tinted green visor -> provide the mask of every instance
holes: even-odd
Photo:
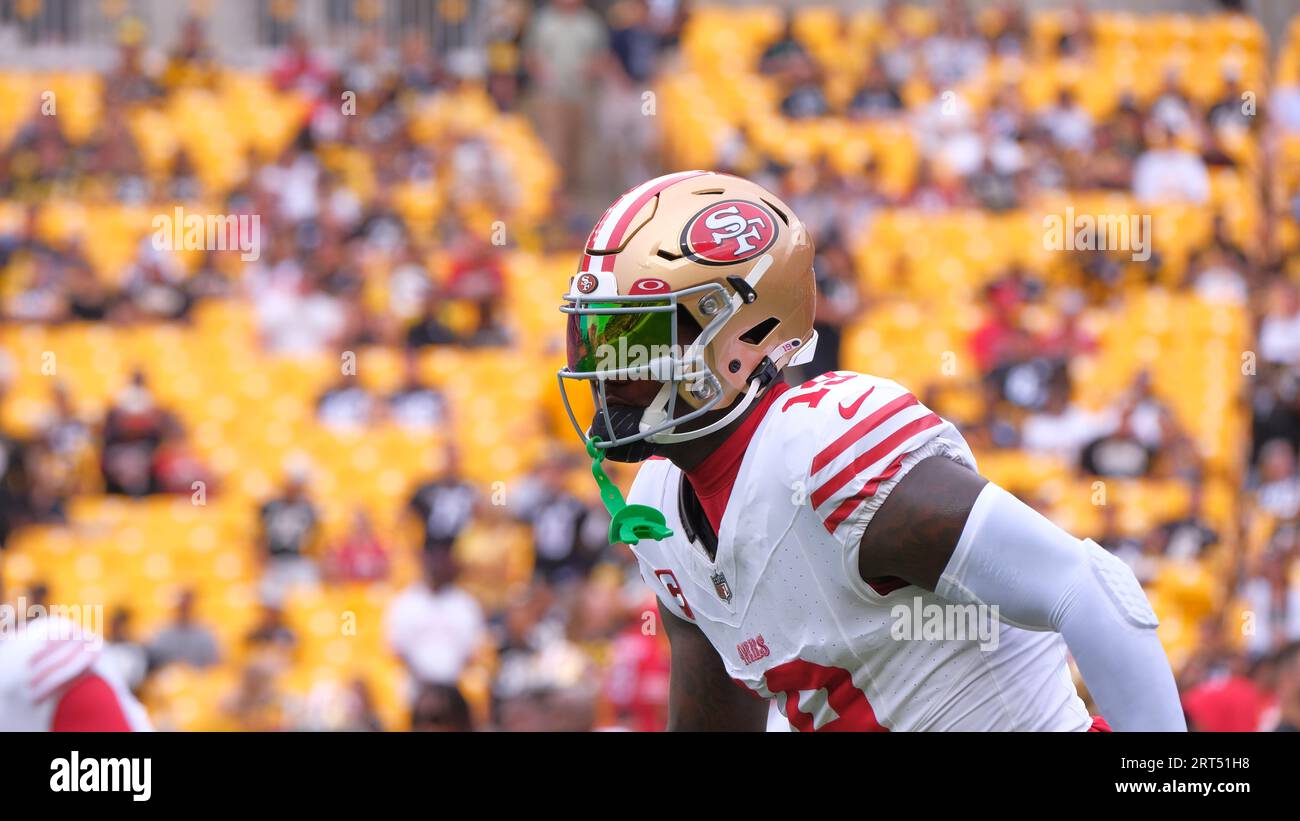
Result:
[[[566,337],[567,364],[570,372],[576,374],[596,373],[614,378],[637,378],[633,375],[619,373],[631,368],[644,368],[648,362],[672,358],[676,343],[675,308],[667,299],[654,301],[584,303],[579,310],[569,313]]]

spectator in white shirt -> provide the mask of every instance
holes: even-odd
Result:
[[[456,584],[457,568],[449,552],[439,551],[424,555],[424,577],[406,589],[395,599],[386,614],[386,633],[389,645],[402,660],[413,678],[419,683],[454,685],[487,636],[484,615],[476,600]]]
[[[1181,202],[1199,204],[1207,202],[1210,195],[1210,182],[1207,168],[1199,154],[1177,147],[1174,133],[1167,129],[1157,129],[1149,143],[1151,147],[1137,158],[1133,173],[1133,190],[1136,197],[1145,203]]]
[[[1276,438],[1268,442],[1261,448],[1259,463],[1260,484],[1256,492],[1256,502],[1262,510],[1282,520],[1295,520],[1300,512],[1300,479],[1296,475],[1296,456],[1292,443]]]
[[[1070,90],[1062,89],[1055,104],[1044,111],[1040,116],[1040,121],[1043,127],[1051,136],[1056,145],[1064,149],[1078,151],[1087,151],[1093,145],[1093,124],[1092,117],[1075,98]]]
[[[1183,90],[1180,73],[1172,68],[1165,72],[1162,89],[1150,108],[1150,117],[1156,123],[1174,132],[1182,132],[1192,127],[1194,118],[1193,105]]]
[[[1300,365],[1300,298],[1294,286],[1288,282],[1277,282],[1269,291],[1266,312],[1261,324],[1259,335],[1259,355],[1265,362],[1286,365]]]
[[[316,413],[318,420],[325,426],[341,430],[363,428],[374,420],[378,403],[376,399],[358,380],[355,376],[344,374],[317,399]]]
[[[1024,421],[1021,432],[1022,446],[1027,450],[1040,454],[1058,457],[1072,464],[1077,462],[1080,452],[1087,443],[1114,429],[1116,423],[1113,415],[1089,411],[1070,401],[1068,381],[1055,380],[1050,387],[1047,402],[1042,411],[1033,414]]]
[[[1251,562],[1250,572],[1242,582],[1238,594],[1255,616],[1255,630],[1246,637],[1246,648],[1251,655],[1258,656],[1274,651],[1286,643],[1300,638],[1300,586],[1289,582],[1288,557],[1294,553],[1295,534],[1292,528],[1284,528],[1275,535],[1268,549]]]
[[[1284,133],[1300,133],[1300,86],[1294,85],[1283,85],[1274,89],[1270,109],[1272,122]]]

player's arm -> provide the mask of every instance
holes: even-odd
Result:
[[[1061,632],[1089,690],[1109,724],[1117,730],[1186,730],[1185,721],[1168,659],[1156,635],[1157,620],[1136,578],[1123,562],[1089,540],[1079,540],[969,468],[942,456],[920,460],[898,483],[867,526],[858,549],[858,571],[864,579],[894,575],[959,603],[997,605],[1000,619],[1026,629]]]
[[[668,731],[763,731],[766,727],[768,702],[751,694],[731,679],[715,649],[698,627],[674,615],[660,601],[659,612],[671,643],[671,666]]]

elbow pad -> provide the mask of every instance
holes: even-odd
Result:
[[[1117,730],[1186,730],[1181,704],[1165,652],[1156,635],[1158,620],[1134,574],[1122,561],[1092,541],[1075,538],[1001,488],[989,482],[981,492],[971,510],[958,543],[935,589],[938,594],[958,603],[997,605],[1000,619],[1023,629],[1060,632],[1105,719]]]
[[[997,485],[989,482],[981,492],[971,510],[958,543],[935,591],[948,599],[964,603],[998,604],[1005,621],[1027,630],[1060,630],[1061,617],[1075,600],[1078,586],[1095,586],[1101,589],[1118,617],[1134,628],[1156,629],[1158,621],[1141,586],[1125,563],[1090,540],[1077,539]]]

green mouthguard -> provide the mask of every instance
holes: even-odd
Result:
[[[643,538],[655,540],[661,540],[672,535],[673,531],[666,526],[666,518],[662,512],[647,505],[627,504],[619,489],[603,470],[601,463],[605,457],[604,451],[596,447],[601,437],[593,436],[586,444],[587,453],[592,460],[592,473],[599,488],[602,502],[611,517],[607,540],[612,544],[619,543],[635,545]]]

